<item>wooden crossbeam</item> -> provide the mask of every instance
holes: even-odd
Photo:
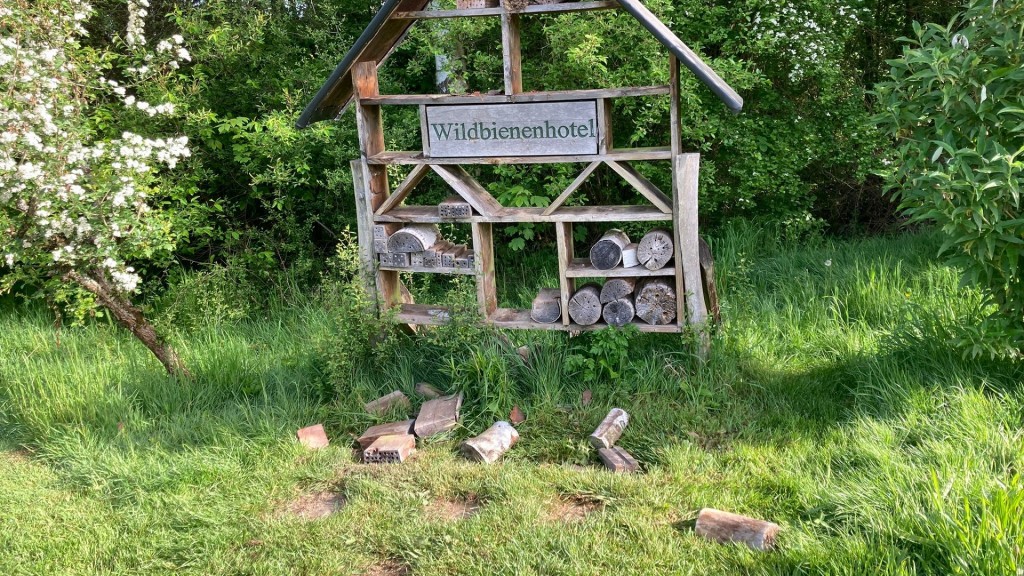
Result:
[[[429,167],[425,165],[415,165],[408,175],[393,193],[379,206],[375,212],[376,215],[381,215],[396,207],[408,197],[411,192],[423,179],[429,171]]]
[[[439,165],[431,164],[430,167],[440,176],[482,216],[495,216],[502,210],[502,206],[461,166],[455,165]]]
[[[564,203],[583,183],[596,169],[600,164],[600,162],[593,162],[588,165],[566,189],[541,213],[546,216],[550,215],[557,209],[563,205]]]
[[[654,205],[666,214],[672,214],[671,199],[663,193],[660,189],[641,174],[628,162],[622,161],[605,160],[605,163],[613,169]]]

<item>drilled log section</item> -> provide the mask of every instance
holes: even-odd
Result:
[[[421,252],[434,245],[441,237],[440,233],[435,225],[431,224],[410,224],[397,231],[388,238],[388,250],[391,252],[406,253]]]
[[[387,223],[383,224],[377,224],[373,226],[373,236],[374,240],[386,240],[393,234],[401,229],[401,225],[394,223]]]
[[[648,278],[639,282],[636,290],[634,303],[636,315],[648,323],[654,325],[664,325],[671,324],[676,318],[676,300],[677,296],[675,290],[668,280],[660,278]]]
[[[439,203],[438,208],[438,216],[442,218],[456,218],[469,217],[473,215],[472,209],[471,205],[459,196],[452,196]]]
[[[600,298],[600,288],[597,284],[589,283],[581,287],[574,293],[567,306],[570,317],[575,323],[582,325],[591,325],[596,323],[601,319],[602,309]]]
[[[719,543],[736,542],[742,543],[754,550],[763,551],[770,550],[774,545],[776,536],[780,528],[777,524],[753,518],[709,508],[700,510],[695,527],[695,534]]]
[[[644,236],[638,244],[637,249],[637,258],[640,264],[651,270],[657,270],[663,268],[672,258],[674,250],[671,231],[663,229],[655,229]]]
[[[616,473],[622,473],[635,472],[639,470],[639,466],[634,457],[621,447],[616,446],[609,448],[600,448],[598,451],[598,456],[606,468]]]
[[[396,390],[386,395],[364,405],[366,412],[373,414],[380,414],[386,412],[391,409],[396,407],[409,408],[409,399],[401,392]]]
[[[629,296],[633,294],[636,282],[636,278],[609,278],[601,288],[600,299],[601,303],[604,304]]]
[[[610,229],[591,247],[590,254],[590,259],[593,266],[601,270],[608,270],[618,266],[622,258],[622,251],[630,242],[628,236],[620,230],[616,229]]]
[[[607,324],[618,327],[624,326],[632,321],[635,315],[635,308],[631,298],[627,297],[612,301],[604,305],[602,316]]]
[[[454,268],[456,259],[463,254],[467,249],[466,245],[455,245],[445,250],[441,257],[441,267],[446,268]]]
[[[699,259],[701,270],[701,278],[708,309],[712,315],[713,319],[716,324],[721,324],[721,314],[714,274],[714,262],[711,250],[708,244],[703,238],[699,238]]]
[[[407,268],[410,264],[410,254],[406,253],[400,253],[387,252],[379,254],[381,265],[386,267],[401,268]]]
[[[414,432],[417,437],[424,438],[454,429],[458,422],[463,395],[459,393],[452,395],[430,400],[422,405],[414,425]]]
[[[382,436],[393,435],[404,435],[411,434],[414,420],[411,419],[402,421],[380,424],[372,426],[365,431],[357,440],[360,448],[364,450],[370,446],[375,441]]]
[[[620,408],[613,408],[606,416],[588,439],[590,444],[596,449],[612,447],[621,436],[624,429],[629,424],[629,416],[627,412]]]
[[[562,316],[560,289],[556,288],[541,288],[538,294],[533,301],[531,309],[531,319],[537,322],[546,324],[558,322]]]
[[[493,463],[519,440],[519,434],[512,425],[504,421],[498,421],[480,435],[465,441],[461,447],[462,454],[472,460],[488,463]]]
[[[629,243],[622,251],[622,266],[625,268],[631,268],[640,265],[637,256],[637,251],[638,243]]]

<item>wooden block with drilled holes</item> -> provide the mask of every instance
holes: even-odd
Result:
[[[387,239],[373,239],[373,246],[374,252],[378,254],[382,254],[387,253]]]
[[[616,473],[622,473],[635,472],[639,470],[639,466],[636,460],[626,451],[620,447],[614,446],[610,448],[602,448],[598,450],[599,457],[606,468]]]
[[[373,226],[373,236],[374,240],[386,240],[394,233],[401,229],[401,225],[396,223],[388,223],[384,224],[377,224]]]
[[[413,267],[424,267],[424,263],[425,259],[424,256],[425,252],[416,252],[410,254],[410,265]]]
[[[455,259],[455,268],[460,269],[472,269],[474,264],[475,259],[474,252],[468,249]]]
[[[471,205],[459,196],[452,196],[441,202],[438,206],[438,216],[442,218],[459,218],[472,216],[472,209]]]
[[[417,437],[424,438],[451,430],[457,425],[463,396],[460,393],[430,400],[423,404],[414,424],[413,431]]]
[[[402,421],[375,425],[367,429],[357,440],[361,449],[365,450],[375,441],[382,436],[411,434],[414,420],[412,419]]]
[[[328,446],[329,442],[322,424],[318,424],[303,428],[297,431],[297,438],[304,447],[312,449],[320,449]]]
[[[415,450],[415,438],[412,434],[381,435],[363,451],[363,463],[397,464],[405,461]]]
[[[370,402],[364,405],[366,412],[373,414],[381,414],[395,407],[400,407],[408,409],[410,405],[408,398],[401,392],[396,390],[384,396]]]

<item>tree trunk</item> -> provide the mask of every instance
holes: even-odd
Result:
[[[133,305],[128,299],[120,294],[109,282],[103,272],[99,272],[92,276],[72,271],[64,276],[95,295],[99,303],[111,313],[121,326],[128,330],[154,354],[171,376],[191,378],[191,374],[174,350],[161,339],[152,325],[145,318],[141,310]]]

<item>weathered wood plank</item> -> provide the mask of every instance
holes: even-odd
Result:
[[[431,168],[438,174],[464,199],[482,216],[493,216],[501,211],[502,207],[492,195],[463,168],[457,165],[438,165],[432,164]]]
[[[632,165],[625,161],[606,160],[605,163],[621,176],[639,192],[653,204],[667,214],[671,214],[672,210],[671,199],[666,196],[660,189],[649,180],[637,171]]]
[[[677,265],[682,268],[685,289],[686,319],[691,324],[703,324],[707,319],[707,312],[701,288],[700,265],[698,239],[698,201],[699,167],[700,155],[695,154],[682,154],[676,157],[674,167],[675,177],[679,179],[678,185],[679,195],[679,213],[676,228],[679,258]]]
[[[575,290],[576,281],[565,273],[574,258],[574,246],[572,234],[572,224],[558,221],[555,225],[556,233],[556,247],[558,255],[558,259],[560,286],[560,300],[563,309],[562,322],[563,326],[568,326],[570,322],[570,317],[567,310],[568,304]]]
[[[477,301],[480,313],[483,318],[488,317],[497,307],[497,295],[493,231],[493,225],[489,223],[473,223],[471,227],[474,250],[474,261],[473,268],[476,274]]]
[[[598,278],[602,277],[613,278],[636,277],[636,278],[658,276],[674,276],[676,268],[672,266],[667,267],[656,270],[649,270],[640,266],[629,268],[619,267],[608,270],[600,270],[591,265],[589,259],[574,259],[567,268],[565,273],[568,277],[575,278]]]
[[[489,320],[490,324],[500,328],[550,330],[562,330],[574,332],[593,331],[607,328],[606,324],[597,324],[586,326],[573,323],[565,324],[554,323],[546,324],[535,322],[530,317],[530,310],[498,308]],[[666,333],[681,333],[681,329],[677,324],[663,325],[651,325],[644,322],[635,322],[631,325],[641,332]],[[416,317],[422,318],[422,315]]]
[[[699,238],[699,255],[701,270],[701,278],[708,309],[715,324],[721,325],[721,316],[720,305],[716,286],[714,268],[714,262],[710,246],[703,238]]]
[[[520,22],[520,15],[509,12],[503,1],[501,16],[502,48],[505,95],[517,94],[523,92],[521,53]]]
[[[775,539],[780,529],[778,525],[770,522],[709,508],[700,510],[695,526],[695,533],[700,536],[713,541],[721,543],[735,542],[742,543],[754,550],[765,551],[772,549],[775,544]]]
[[[366,104],[381,105],[425,105],[527,103],[534,102],[555,102],[619,98],[624,97],[640,97],[670,95],[670,85],[657,85],[656,86],[554,91],[530,92],[510,95],[500,94],[475,94],[471,95],[429,94],[378,95],[362,99]]]
[[[544,215],[550,215],[565,203],[565,202],[601,164],[600,162],[591,162],[574,180],[542,213]]]
[[[549,215],[543,215],[544,208],[503,208],[495,214],[486,216],[480,215],[459,219],[443,219],[438,216],[436,208],[431,206],[403,206],[394,209],[383,215],[373,217],[376,222],[422,223],[465,222],[515,223],[524,222],[611,222],[634,221],[670,221],[672,217],[653,206],[564,206]]]
[[[367,202],[368,191],[365,186],[363,161],[359,160],[354,160],[349,163],[352,173],[356,206],[357,234],[359,249],[360,268],[359,272],[363,287],[369,300],[375,311],[379,309],[377,280],[376,263],[376,258],[369,248],[374,247],[372,216],[372,211]],[[386,251],[386,240],[384,246]]]
[[[395,12],[391,18],[395,20],[412,20],[436,18],[455,18],[501,16],[503,9],[499,8],[479,8],[455,10],[424,10]],[[518,14],[545,14],[565,12],[573,12],[614,9],[620,7],[617,1],[609,0],[607,1],[570,2],[551,4],[545,4],[529,5],[523,8]]]
[[[447,164],[480,164],[501,165],[505,164],[564,163],[603,161],[650,161],[671,159],[671,151],[669,147],[650,147],[648,148],[616,149],[604,154],[578,155],[532,156],[453,157],[442,159]],[[436,164],[440,159],[425,156],[420,151],[387,151],[367,157],[367,162],[372,165]]]
[[[637,472],[639,469],[639,464],[632,455],[622,448],[616,446],[609,448],[602,448],[598,449],[598,454],[600,459],[606,468],[616,473],[626,473]]]
[[[375,214],[383,214],[401,204],[429,172],[429,167],[424,165],[415,165],[403,181],[399,185],[393,193],[384,200],[376,210]]]

